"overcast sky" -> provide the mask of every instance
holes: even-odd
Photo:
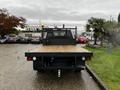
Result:
[[[41,23],[73,23],[77,24],[84,23],[91,17],[99,17],[107,19],[110,19],[110,14],[116,21],[117,19],[117,17],[120,11],[120,0],[0,0],[0,8],[5,8],[9,10],[10,12],[11,13],[18,16],[22,16],[26,18],[27,19],[27,23],[35,23],[35,24],[40,22],[41,20]]]

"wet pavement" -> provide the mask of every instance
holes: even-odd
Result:
[[[37,73],[36,71],[33,71],[32,66],[32,62],[27,62],[25,56],[24,58],[24,53],[33,49],[40,46],[41,45],[36,45],[28,44],[24,45],[24,44],[19,45],[19,44],[5,44],[1,45],[0,46],[0,90],[100,90],[96,84],[88,74],[86,71],[82,71],[81,73],[76,73],[71,71],[62,73],[62,77],[61,78],[57,78],[57,74],[54,72]]]

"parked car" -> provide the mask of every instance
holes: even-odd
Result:
[[[16,43],[19,39],[19,37],[17,35],[13,34],[9,35],[9,36],[7,40],[8,43]]]
[[[84,36],[79,36],[76,41],[78,42],[76,43],[85,44],[88,42],[88,38],[87,38]]]
[[[84,32],[83,31],[82,36],[85,36],[88,40],[93,41],[94,40],[93,36],[94,32]]]
[[[28,37],[18,36],[20,38],[16,41],[19,43],[28,43]]]
[[[34,43],[40,43],[40,37],[38,36],[34,36],[31,38],[31,42]]]
[[[4,43],[8,40],[7,39],[6,37],[2,38],[0,36],[0,43]]]
[[[28,43],[31,43],[32,38],[32,34],[25,34],[25,38],[26,38]]]

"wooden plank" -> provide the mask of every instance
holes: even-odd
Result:
[[[59,53],[64,52],[62,53],[67,52],[71,52],[69,53],[75,52],[79,52],[77,53],[82,52],[91,52],[83,48],[79,45],[51,45],[45,46],[41,45],[40,47],[35,49],[29,52],[35,52],[46,53],[44,52],[48,53],[52,52],[50,53],[55,52],[61,52]]]

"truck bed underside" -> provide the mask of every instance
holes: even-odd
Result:
[[[86,62],[81,60],[82,57],[74,58],[76,57],[42,57],[40,58],[35,61],[33,61],[33,65],[36,65],[32,67],[35,69],[33,70],[42,69],[84,69],[85,63]]]

